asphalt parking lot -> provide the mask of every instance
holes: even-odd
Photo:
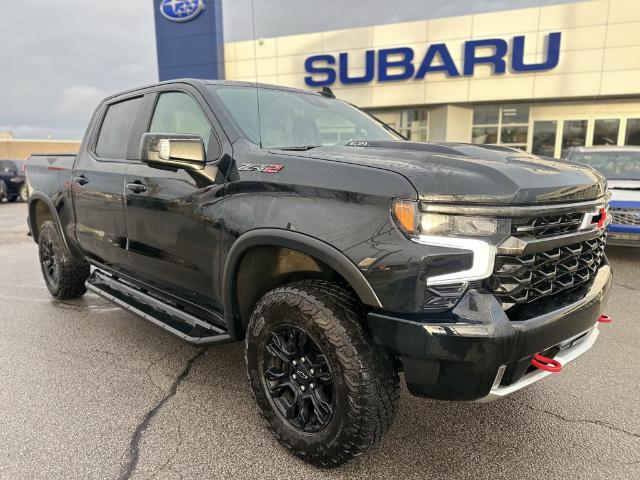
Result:
[[[389,434],[377,448],[338,470],[324,471],[308,466],[282,449],[267,431],[254,406],[246,381],[242,344],[236,344],[200,349],[189,346],[158,328],[90,294],[77,301],[52,301],[40,276],[36,245],[25,234],[26,205],[1,203],[0,208],[0,479],[46,478],[162,478],[302,478],[557,479],[640,479],[640,250],[611,248],[608,253],[615,272],[615,284],[608,311],[616,322],[601,327],[601,335],[594,349],[564,371],[506,399],[492,404],[468,404],[430,401],[413,397],[403,389],[399,415]]]

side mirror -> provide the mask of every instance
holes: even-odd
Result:
[[[146,133],[142,136],[140,150],[140,158],[142,162],[147,164],[152,167],[174,169],[178,169],[199,170],[204,169],[206,161],[206,154],[203,140],[199,135],[181,134],[166,134]]]

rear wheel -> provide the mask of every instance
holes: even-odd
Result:
[[[335,467],[345,463],[377,443],[392,423],[399,398],[399,382],[392,358],[369,339],[361,324],[363,309],[348,291],[333,283],[317,280],[290,284],[270,291],[258,302],[250,320],[246,342],[246,357],[249,379],[258,407],[276,438],[293,453],[308,462],[321,467]]]
[[[81,296],[86,292],[85,282],[90,275],[90,266],[84,262],[79,262],[70,256],[56,227],[52,221],[46,221],[41,228],[39,238],[39,257],[43,276],[48,289],[52,296],[60,300],[74,298]]]
[[[5,181],[0,180],[0,203],[6,196],[7,192],[7,188],[5,183],[3,182]]]

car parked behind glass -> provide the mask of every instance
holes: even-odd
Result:
[[[610,203],[610,214],[612,218],[612,222],[609,228],[608,245],[640,246],[640,146],[628,146],[624,147],[608,146],[602,147],[580,147],[571,149],[568,153],[567,160],[586,164],[594,168],[606,176],[612,196]]]

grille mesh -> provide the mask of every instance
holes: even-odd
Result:
[[[603,259],[606,237],[606,233],[594,239],[555,248],[545,252],[519,256],[497,255],[495,263],[494,272],[487,282],[489,288],[505,309],[518,305],[534,301],[586,283],[597,271]]]
[[[578,231],[583,218],[583,213],[577,212],[563,214],[534,217],[512,220],[512,232],[515,234],[527,234],[537,238],[561,235]]]
[[[640,209],[632,210],[625,209],[621,208],[610,208],[610,214],[612,218],[612,223],[615,224],[629,225],[636,226],[640,226]]]

